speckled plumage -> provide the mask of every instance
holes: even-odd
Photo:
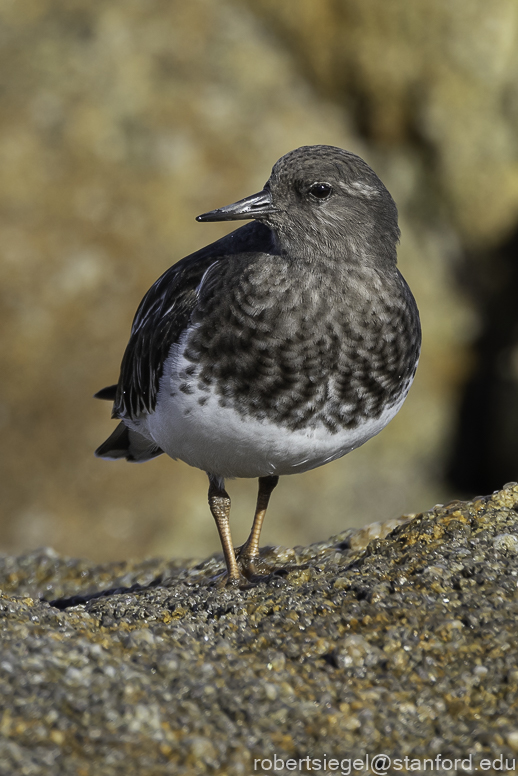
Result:
[[[204,385],[214,385],[222,406],[231,405],[245,420],[249,415],[261,421],[266,417],[291,431],[322,423],[332,435],[342,428],[354,428],[367,418],[379,417],[385,408],[396,403],[415,370],[417,341],[414,324],[415,306],[399,273],[358,266],[336,268],[331,261],[320,258],[318,276],[310,262],[286,255],[262,255],[225,261],[224,267],[213,268],[214,279],[206,293],[202,288],[198,307],[191,318],[196,327],[187,342],[185,357],[202,368],[197,379]],[[192,385],[187,378],[177,389],[190,390]],[[239,286],[232,285],[237,273],[240,277]],[[216,319],[225,325],[214,326]]]
[[[420,322],[414,298],[396,266],[396,247],[399,236],[395,203],[377,176],[358,156],[329,146],[300,148],[279,159],[263,192],[202,216],[198,220],[231,220],[251,217],[256,220],[179,262],[164,273],[145,296],[137,312],[116,389],[100,392],[103,398],[114,398],[113,415],[123,422],[96,454],[142,461],[164,452],[207,471],[211,480],[213,516],[215,499],[223,499],[226,526],[230,502],[222,484],[225,476],[255,476],[268,479],[271,493],[278,475],[312,468],[349,452],[379,431],[400,408],[415,374],[420,346]],[[238,576],[228,543],[225,552],[230,577]],[[251,554],[258,554],[255,539]]]

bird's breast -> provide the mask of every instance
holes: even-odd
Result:
[[[365,271],[303,271],[292,264],[283,264],[280,257],[270,256],[268,261],[253,264],[249,272],[242,272],[238,283],[232,284],[230,278],[222,277],[218,288],[206,299],[201,299],[192,327],[185,339],[183,355],[193,376],[191,385],[214,392],[220,408],[231,407],[241,417],[262,422],[267,418],[283,429],[297,431],[323,427],[331,434],[354,429],[365,422],[381,417],[385,409],[396,405],[411,383],[417,363],[420,339],[419,319],[413,298],[399,274],[389,278]]]
[[[417,366],[420,338],[419,319],[413,298],[399,275],[389,278],[367,275],[309,279],[296,283],[282,271],[275,274],[273,264],[268,267],[273,278],[266,286],[255,266],[252,273],[243,272],[237,284],[223,274],[205,298],[202,293],[191,323],[171,350],[164,365],[156,408],[145,420],[147,431],[157,445],[172,457],[225,477],[253,477],[305,471],[344,455],[378,433],[398,411],[408,391]]]

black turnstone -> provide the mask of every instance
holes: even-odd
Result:
[[[103,458],[145,462],[163,453],[207,472],[209,479],[209,505],[217,526],[227,567],[226,579],[232,583],[255,576],[258,568],[259,537],[269,498],[281,475],[304,472],[346,455],[382,430],[400,409],[412,382],[418,362],[421,336],[418,310],[411,292],[397,268],[398,218],[394,200],[372,169],[359,156],[332,146],[308,146],[289,152],[276,163],[263,190],[231,205],[198,216],[197,221],[254,220],[175,264],[155,282],[137,309],[117,385],[102,390],[95,396],[114,401],[113,416],[123,421],[95,453]],[[230,499],[224,487],[225,478],[260,478],[257,505],[250,536],[240,550],[234,550],[229,525]]]

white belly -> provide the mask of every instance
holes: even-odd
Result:
[[[220,406],[220,398],[212,388],[208,391],[199,391],[195,375],[188,378],[193,393],[183,393],[177,388],[187,378],[183,369],[191,363],[182,359],[178,345],[166,361],[155,411],[133,423],[126,422],[153,440],[165,453],[190,465],[225,478],[252,478],[270,475],[282,475],[307,471],[347,454],[381,431],[398,411],[404,399],[388,409],[379,418],[366,421],[354,429],[345,429],[333,434],[322,424],[294,431],[265,420],[246,419],[234,409]],[[207,398],[203,406],[199,402],[199,398]]]

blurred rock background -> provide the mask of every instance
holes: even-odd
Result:
[[[351,526],[421,510],[452,497],[489,491],[518,476],[518,0],[416,0],[240,0],[109,0],[5,0],[0,6],[0,342],[1,376],[0,419],[0,551],[17,552],[47,544],[66,554],[104,560],[152,555],[201,556],[219,547],[206,502],[206,475],[163,457],[142,466],[96,460],[92,451],[113,430],[109,406],[90,398],[96,390],[115,381],[135,308],[150,284],[173,262],[230,230],[193,221],[197,214],[259,190],[278,157],[301,144],[333,144],[358,152],[377,170],[399,205],[402,234],[399,263],[419,302],[424,330],[423,354],[416,382],[401,413],[379,437],[346,458],[308,474],[283,479],[271,503],[263,543],[304,544]],[[250,526],[256,482],[232,481],[234,540],[239,544]]]

